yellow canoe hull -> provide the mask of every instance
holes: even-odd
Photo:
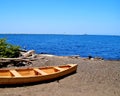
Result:
[[[24,84],[37,82],[48,81],[50,80],[59,78],[74,72],[76,72],[77,68],[77,64],[66,64],[68,65],[58,66],[42,67],[38,68],[34,68],[18,69],[4,69],[0,70],[0,85],[4,85],[19,84]]]

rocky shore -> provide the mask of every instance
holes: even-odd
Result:
[[[72,63],[78,64],[77,73],[67,76],[66,77],[61,79],[58,81],[53,81],[44,83],[29,85],[22,86],[10,87],[4,86],[6,87],[0,87],[0,96],[120,96],[120,61],[114,61],[98,59],[94,59],[82,58],[78,56],[55,56],[51,55],[39,54],[34,60],[30,61],[33,63],[29,65],[21,66],[22,67],[35,67],[55,65],[60,65]],[[9,66],[9,68],[13,68],[15,66]]]

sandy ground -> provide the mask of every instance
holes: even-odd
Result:
[[[47,83],[36,84],[24,86],[8,87],[1,87],[0,90],[0,96],[120,96],[120,61],[114,61],[96,60],[90,60],[82,58],[67,57],[49,56],[43,56],[39,55],[35,61],[31,61],[34,63],[31,65],[25,67],[38,66],[42,66],[57,65],[61,65],[70,63],[74,63],[78,64],[77,73],[67,76],[66,77],[59,80],[59,83],[58,81],[54,81]]]

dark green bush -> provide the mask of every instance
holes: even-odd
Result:
[[[7,44],[6,39],[0,39],[0,58],[4,57],[5,58],[12,58],[19,57],[20,51],[20,46],[16,46],[8,43]]]

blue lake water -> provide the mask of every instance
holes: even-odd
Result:
[[[35,34],[0,34],[0,38],[7,38],[7,42],[9,42],[9,43],[21,46],[23,49],[30,50],[32,49],[36,51],[36,53],[45,53],[62,56],[79,55],[82,57],[86,57],[90,56],[97,57],[101,57],[105,59],[114,60],[120,60],[120,36],[113,36],[95,35],[55,35]]]

